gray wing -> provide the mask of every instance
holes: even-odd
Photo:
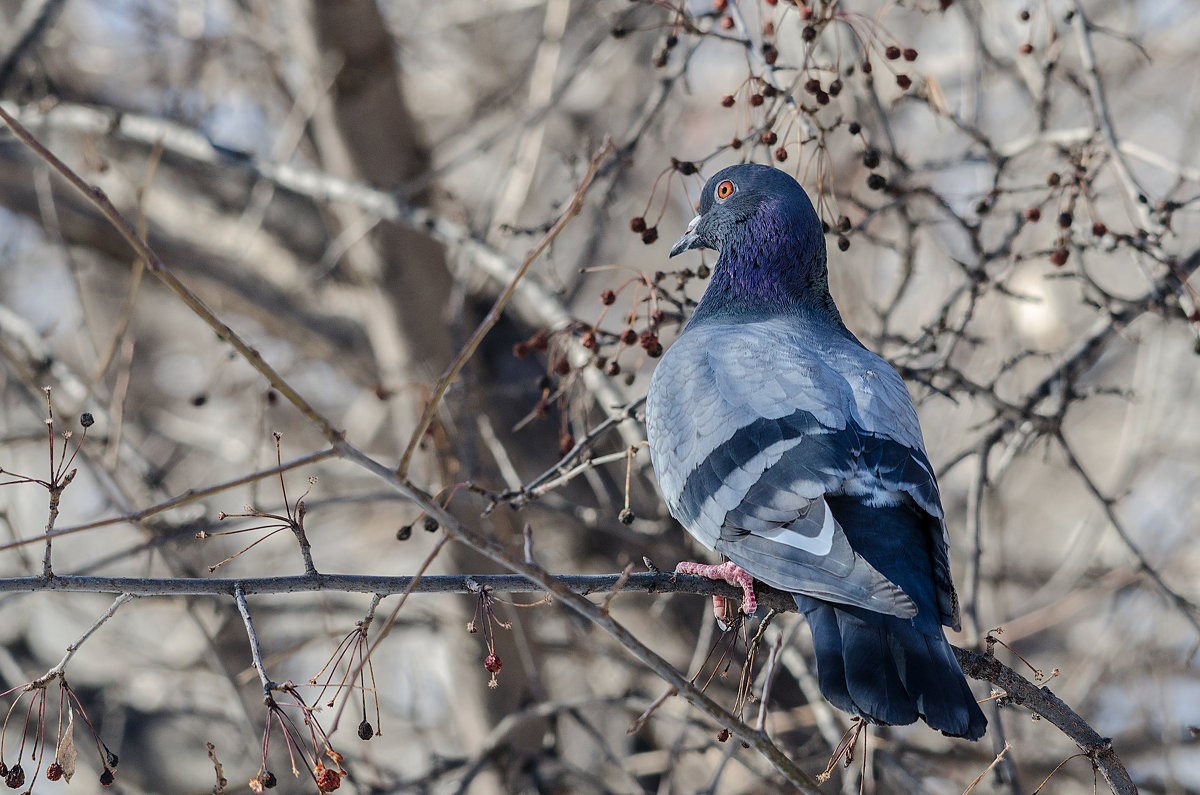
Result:
[[[910,500],[941,523],[942,512],[936,482],[925,455],[916,414],[901,378],[881,359],[845,338],[817,342],[801,338],[796,329],[781,320],[732,325],[708,325],[691,328],[669,349],[653,375],[647,401],[647,429],[655,471],[672,514],[703,544],[725,555],[762,581],[777,588],[909,618],[917,610],[906,594],[857,554],[824,502],[827,494],[855,494],[882,505]],[[955,604],[946,567],[944,588],[938,573],[940,613],[949,620]]]

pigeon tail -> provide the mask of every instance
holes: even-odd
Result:
[[[905,725],[922,718],[929,726],[949,736],[978,740],[985,733],[987,722],[972,693],[951,648],[939,629],[934,636],[915,628],[913,621],[849,606],[837,605],[797,594],[793,598],[806,617],[812,632],[819,685],[824,697],[840,709],[876,724]]]

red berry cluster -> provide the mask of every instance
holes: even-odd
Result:
[[[1075,220],[1074,208],[1081,198],[1088,203],[1089,213],[1092,209],[1085,190],[1088,177],[1085,165],[1081,157],[1073,156],[1073,170],[1066,177],[1058,171],[1051,171],[1046,178],[1046,185],[1051,190],[1041,204],[1056,200],[1060,208],[1055,219],[1057,232],[1055,245],[1049,256],[1050,262],[1057,267],[1062,267],[1068,262],[1070,251],[1068,247]],[[1024,210],[1023,217],[1026,222],[1035,224],[1040,221],[1042,214],[1041,205],[1034,205]],[[1105,223],[1093,217],[1091,228],[1092,235],[1096,238],[1103,238],[1110,231]]]
[[[293,772],[297,770],[296,761],[300,760],[321,793],[333,792],[339,788],[347,772],[342,766],[343,756],[333,748],[326,733],[318,721],[316,711],[305,702],[293,684],[287,683],[275,688],[266,700],[267,712],[265,734],[262,746],[262,761],[257,775],[247,783],[252,792],[261,793],[278,785],[277,778],[266,766],[273,725],[283,734],[293,766]],[[275,694],[281,694],[290,700],[287,711],[276,701]],[[325,759],[333,762],[332,766],[326,764]],[[297,713],[303,725],[297,723]]]
[[[0,731],[0,735],[5,733],[20,701],[27,694],[31,694],[31,702],[25,713],[23,725],[18,728],[21,738],[16,761],[10,766],[0,757],[0,778],[8,788],[20,789],[29,781],[25,794],[31,793],[48,753],[47,742],[53,740],[47,720],[50,716],[47,693],[49,683],[58,678],[60,689],[58,725],[60,734],[55,744],[54,759],[46,768],[45,777],[52,782],[65,778],[65,771],[58,757],[58,749],[63,746],[62,729],[67,722],[63,713],[71,709],[76,716],[81,718],[94,739],[95,747],[100,753],[102,771],[98,779],[102,786],[110,786],[114,780],[114,771],[120,759],[101,740],[83,706],[61,672],[14,689],[20,692],[9,710]],[[26,739],[31,733],[34,738],[31,758],[37,761],[36,769],[28,775],[22,764],[26,747]],[[0,736],[0,754],[5,745]]]

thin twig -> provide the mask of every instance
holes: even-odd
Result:
[[[0,552],[44,540],[48,538],[54,538],[116,524],[136,523],[154,515],[242,485],[321,461],[336,456],[336,451],[333,447],[300,457],[278,466],[248,474],[234,479],[200,489],[191,489],[178,496],[144,509],[117,516],[55,530],[51,533],[1,544]]]
[[[129,593],[122,593],[117,596],[104,613],[99,616],[85,632],[73,642],[67,646],[66,652],[59,662],[44,674],[25,687],[29,689],[43,686],[52,680],[63,675],[66,665],[82,645],[105,623],[112,617],[121,606],[133,599],[136,595]]]
[[[262,657],[259,642],[247,604],[244,590],[240,584],[234,584],[234,596],[247,633],[253,664],[263,689],[264,703],[269,705],[272,699],[272,692],[280,687],[268,677]]]
[[[145,260],[150,271],[220,338],[228,343],[290,403],[331,442],[338,440],[342,434],[275,370],[256,349],[245,341],[216,315],[201,299],[175,276],[112,203],[103,191],[87,182],[42,144],[0,104],[0,116],[16,136],[40,158],[47,163],[75,188],[107,219],[139,256]]]
[[[1158,588],[1170,599],[1198,633],[1200,633],[1200,608],[1166,583],[1165,579],[1150,563],[1116,513],[1113,500],[1105,496],[1088,474],[1074,453],[1061,431],[1055,434],[1055,438],[1067,458],[1069,465],[1081,479],[1088,490],[1101,506],[1109,522],[1129,552],[1137,562],[1139,568],[1148,575]]]
[[[760,700],[756,726],[757,731],[766,733],[766,718],[771,688],[774,680],[775,669],[783,644],[783,634],[778,634],[772,647],[765,670],[763,688]]]
[[[416,426],[399,464],[397,471],[400,477],[405,477],[413,455],[433,420],[446,391],[478,348],[490,330],[500,319],[504,308],[512,298],[520,281],[524,278],[530,267],[558,236],[570,220],[580,213],[583,199],[594,178],[601,163],[611,154],[613,147],[611,140],[607,140],[593,157],[583,178],[570,200],[566,209],[533,249],[529,251],[506,288],[496,300],[475,331],[451,364],[439,379]]]
[[[408,597],[418,589],[425,578],[424,573],[436,558],[449,538],[449,535],[442,535],[428,554],[414,577],[408,578],[409,583],[402,593],[398,603],[386,620],[382,628],[347,677],[351,681],[357,680],[364,668],[368,665],[379,646],[388,635],[397,622],[399,614],[407,602]],[[338,727],[341,716],[353,693],[347,691],[338,708],[330,725],[331,734]],[[473,578],[466,576],[463,580],[464,593],[478,589]],[[378,589],[375,593],[376,597],[386,592]]]

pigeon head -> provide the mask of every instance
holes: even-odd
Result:
[[[723,169],[706,182],[696,216],[670,251],[672,257],[690,249],[707,248],[720,252],[711,283],[697,311],[702,316],[712,311],[752,313],[778,311],[800,306],[833,307],[828,292],[825,243],[820,221],[805,191],[791,176],[773,167],[756,164],[740,164]]]

